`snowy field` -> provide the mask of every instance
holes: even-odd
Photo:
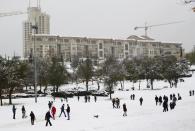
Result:
[[[118,109],[113,109],[112,104],[108,97],[97,97],[97,101],[95,104],[93,97],[91,97],[91,103],[85,103],[83,97],[80,97],[80,101],[77,100],[77,97],[67,99],[71,109],[70,121],[63,117],[57,117],[56,120],[51,120],[53,126],[45,127],[45,114],[48,110],[48,101],[53,101],[52,97],[46,97],[38,98],[38,102],[36,105],[33,98],[13,99],[13,103],[15,103],[17,108],[16,113],[16,118],[14,121],[12,118],[12,106],[6,106],[0,107],[0,131],[45,131],[43,130],[51,131],[195,131],[195,96],[189,96],[189,90],[195,90],[195,74],[192,78],[184,78],[185,82],[179,83],[177,88],[162,88],[169,85],[168,83],[160,82],[154,82],[154,88],[157,89],[152,91],[144,88],[146,83],[141,83],[141,90],[119,91],[115,91],[112,97],[118,97],[121,101],[120,100],[121,105],[126,102],[127,108],[127,117],[122,117],[123,113],[122,108]],[[172,93],[178,94],[179,92],[182,97],[182,100],[177,102],[175,109],[167,112],[163,112],[162,106],[156,106],[154,99],[155,95],[159,96],[160,95],[169,95]],[[54,103],[57,109],[57,116],[59,116],[60,108],[63,103],[67,104],[67,102],[63,102],[57,97]],[[29,117],[30,111],[34,111],[36,118],[35,125],[31,126]],[[21,110],[22,105],[26,107],[28,117],[25,119],[21,119],[22,115]],[[132,83],[125,82],[125,88],[131,89]],[[144,100],[142,106],[139,105],[139,101],[138,99],[142,96]],[[135,101],[130,100],[130,94],[135,94]],[[99,115],[99,117],[95,119],[94,115]],[[136,89],[139,84],[135,84]],[[8,100],[4,100],[4,102],[8,102]],[[116,89],[120,87],[119,84]]]

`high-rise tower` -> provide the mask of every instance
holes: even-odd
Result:
[[[29,57],[32,53],[33,51],[32,46],[33,46],[31,42],[30,37],[33,33],[32,26],[35,25],[38,27],[37,33],[40,34],[50,34],[50,16],[48,14],[41,12],[40,4],[38,4],[37,7],[30,7],[29,5],[28,10],[28,18],[27,20],[23,22],[23,53],[25,54],[23,54],[25,58]]]

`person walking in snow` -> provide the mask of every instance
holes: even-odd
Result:
[[[50,113],[50,111],[48,111],[45,116],[46,123],[46,127],[47,126],[49,122],[50,126],[52,126],[50,119],[52,117]]]
[[[120,102],[119,98],[116,98],[116,108],[120,108]]]
[[[94,96],[94,100],[96,103],[97,100],[97,96],[95,94]]]
[[[189,96],[192,96],[192,91],[190,89],[189,94]]]
[[[140,102],[141,107],[142,106],[143,100],[143,98],[141,96],[139,100]]]
[[[135,100],[135,94],[132,95],[133,100]]]
[[[53,119],[55,120],[56,108],[57,107],[53,106],[52,107],[51,111]]]
[[[48,104],[49,110],[51,109],[52,105],[52,104],[49,100]]]
[[[26,116],[26,111],[24,105],[22,107],[22,118],[25,118]]]
[[[158,102],[158,98],[156,94],[155,99],[156,105],[157,107]]]
[[[88,101],[89,103],[90,101],[90,96],[87,97]]]
[[[14,104],[12,108],[13,115],[13,119],[15,119],[16,112],[16,108]]]
[[[170,100],[172,100],[173,96],[174,95],[170,94]]]
[[[178,92],[178,100],[182,100],[182,98]]]
[[[61,116],[62,112],[66,118],[65,108],[64,107],[64,103],[61,107],[61,112],[59,116],[60,118]]]
[[[67,114],[67,118],[68,116],[67,120],[70,120],[70,107],[68,103],[67,105],[67,110],[66,108]]]
[[[31,125],[34,125],[35,117],[34,113],[33,112],[32,110],[30,114],[31,121]]]
[[[112,101],[113,108],[117,108],[115,106],[116,100],[117,99],[113,98]]]
[[[162,102],[162,98],[163,97],[159,96],[159,103],[161,106]]]
[[[123,105],[123,113],[124,111],[123,116],[127,116],[127,108],[125,102]]]
[[[85,103],[87,103],[87,95],[85,95],[84,100],[85,98]]]

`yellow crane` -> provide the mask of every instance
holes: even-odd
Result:
[[[185,21],[176,21],[174,22],[165,23],[159,24],[149,25],[148,26],[146,22],[145,25],[146,26],[138,26],[134,27],[134,30],[143,29],[145,30],[145,36],[147,36],[148,29],[153,27],[162,26],[173,24],[181,23]]]

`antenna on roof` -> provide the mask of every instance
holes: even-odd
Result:
[[[29,0],[29,8],[31,5],[31,0]]]
[[[37,0],[37,7],[40,8],[41,8],[40,4],[40,0]]]

